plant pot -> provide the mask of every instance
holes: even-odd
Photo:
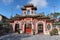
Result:
[[[19,35],[20,33],[20,29],[19,28],[17,32],[18,32]]]
[[[33,32],[33,35],[35,35],[35,32]]]

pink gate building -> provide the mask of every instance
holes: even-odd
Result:
[[[17,29],[20,29],[20,33],[22,33],[33,34],[34,30],[35,32],[35,34],[49,34],[50,30],[52,30],[52,25],[54,21],[52,18],[51,20],[49,16],[46,16],[42,14],[38,14],[36,13],[37,7],[33,6],[35,5],[30,4],[29,5],[25,5],[25,6],[21,8],[22,12],[22,15],[17,15],[16,13],[16,16],[12,17],[14,18],[9,21],[11,26],[13,27],[13,31],[16,32],[17,32]]]

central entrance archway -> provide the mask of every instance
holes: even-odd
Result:
[[[38,23],[38,34],[43,33],[43,24],[42,23]]]
[[[25,29],[24,32],[28,34],[30,34],[31,33],[32,25],[31,23],[25,23],[25,27],[24,25]]]
[[[19,24],[15,24],[15,32],[18,32],[19,26]]]

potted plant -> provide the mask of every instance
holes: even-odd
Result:
[[[53,35],[58,35],[58,30],[55,28],[51,30],[50,33],[51,37]]]
[[[18,34],[20,34],[20,29],[18,27],[17,32],[18,30]]]
[[[35,29],[33,29],[33,35],[35,35]]]
[[[18,29],[20,30],[20,33],[22,33],[22,29]]]

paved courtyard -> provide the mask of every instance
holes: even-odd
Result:
[[[32,35],[22,34],[18,34],[14,33],[12,34],[11,34],[3,36],[0,37],[0,40],[60,40],[60,35],[48,36],[50,35],[39,35],[41,34],[36,35]]]
[[[0,40],[21,40],[22,38],[26,38],[27,36],[27,38],[31,36],[31,35],[24,34],[20,34],[12,33],[14,34],[10,34],[3,36],[0,37]]]
[[[36,35],[31,37],[25,38],[22,39],[25,40],[60,40],[60,34],[59,36],[55,35],[55,36],[43,35]]]

